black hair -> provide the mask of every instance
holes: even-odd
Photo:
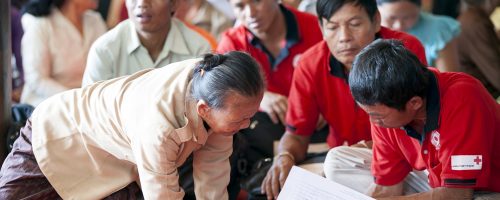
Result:
[[[64,4],[66,0],[29,0],[23,7],[21,11],[21,13],[28,13],[37,17],[41,17],[49,15],[53,6],[59,8]]]
[[[322,25],[323,19],[325,19],[329,20],[340,8],[346,4],[352,4],[356,6],[360,6],[365,10],[372,21],[373,21],[374,17],[378,10],[377,7],[375,0],[318,0],[316,6],[317,15],[320,22]]]
[[[420,7],[421,5],[421,0],[376,0],[378,6],[379,4],[379,6],[385,3],[390,3],[397,2],[406,1],[414,4]]]
[[[236,51],[232,51],[224,54],[205,54],[202,61],[198,62],[194,70],[191,92],[194,99],[199,100],[204,100],[210,107],[217,108],[223,108],[224,106],[225,99],[230,92],[236,92],[242,96],[253,97],[261,94],[265,89],[265,82],[258,63],[249,55],[245,53]]]
[[[382,104],[401,111],[405,109],[405,105],[412,97],[417,96],[424,98],[429,84],[429,77],[431,72],[426,68],[412,52],[405,48],[401,41],[395,40],[388,40],[378,39],[363,49],[356,57],[353,63],[353,67],[349,75],[349,83],[350,89],[355,100],[359,103],[365,105],[369,105]]]

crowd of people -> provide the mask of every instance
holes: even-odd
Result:
[[[446,16],[432,13],[418,0],[113,0],[108,18],[118,19],[118,23],[107,23],[96,10],[100,4],[94,0],[30,0],[11,6],[12,44],[12,102],[32,105],[35,109],[20,132],[0,170],[0,199],[277,199],[293,166],[309,163],[320,164],[319,175],[377,199],[500,199],[500,154],[496,145],[500,144],[500,41],[490,16],[500,4],[498,0],[455,0],[456,14]],[[324,148],[312,153],[312,145],[325,143]],[[362,158],[362,164],[352,163]]]

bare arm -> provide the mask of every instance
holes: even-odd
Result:
[[[375,184],[371,189],[369,195],[377,199],[390,200],[426,200],[430,199],[434,200],[461,199],[472,199],[473,195],[473,189],[463,188],[450,188],[440,187],[432,189],[427,192],[419,193],[406,196],[401,196],[403,192],[403,182],[402,182],[392,186],[383,186]]]
[[[435,63],[436,66],[440,71],[445,72],[459,71],[459,63],[457,47],[457,43],[456,39],[452,39],[439,53],[439,55]]]
[[[292,167],[296,163],[304,160],[309,142],[310,137],[306,136],[297,135],[287,132],[286,132],[281,139],[279,144],[277,157],[275,158],[274,162],[263,181],[261,187],[261,192],[266,194],[268,199],[278,198],[277,197],[285,182],[288,175]]]

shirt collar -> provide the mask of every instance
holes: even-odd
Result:
[[[179,26],[181,26],[180,21],[172,17],[171,22],[171,26],[162,50],[157,60],[162,60],[166,56],[167,56],[169,51],[179,54],[190,55],[190,52],[183,35],[180,30]],[[129,30],[130,33],[129,38],[127,45],[127,50],[128,54],[131,54],[140,47],[142,46],[141,42],[140,42],[138,34],[132,21],[128,18]]]
[[[348,73],[347,73],[344,65],[333,56],[334,55],[330,53],[329,62],[329,73],[332,75],[345,80],[347,83],[348,81]],[[375,34],[375,38],[374,40],[381,38],[380,32],[378,32]]]
[[[262,43],[259,38],[255,36],[252,32],[247,29],[249,41],[248,42],[253,46],[257,48],[262,50],[267,56],[273,68],[276,66],[287,57],[289,53],[288,50],[293,46],[299,42],[300,38],[300,33],[297,21],[294,14],[284,6],[280,4],[280,11],[283,13],[286,25],[286,34],[285,39],[286,41],[285,48],[281,50],[281,51],[277,58],[274,58],[271,53]]]
[[[192,98],[190,91],[192,81],[190,82],[187,87],[188,88],[186,93],[185,100],[185,112],[184,114],[185,124],[182,128],[176,129],[178,135],[181,142],[186,142],[191,140],[203,146],[206,142],[210,131],[207,131],[204,125],[203,119],[198,115],[196,110],[197,106],[197,101]]]
[[[404,126],[402,129],[406,131],[407,135],[416,139],[421,143],[423,142],[425,138],[427,133],[437,129],[439,125],[440,103],[439,89],[437,80],[435,75],[430,71],[428,71],[429,77],[429,86],[426,97],[426,121],[424,126],[423,133],[420,134],[409,125]]]

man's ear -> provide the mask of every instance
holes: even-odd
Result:
[[[381,27],[381,15],[379,11],[377,10],[373,17],[373,22],[375,30],[376,33],[380,31]]]
[[[196,107],[197,105],[197,111],[198,115],[202,117],[202,118],[206,118],[208,116],[208,112],[209,113],[211,108],[208,105],[204,100],[198,100]]]
[[[415,111],[421,109],[424,105],[424,101],[421,97],[417,96],[412,97],[407,103],[406,108],[406,109],[410,109]]]

